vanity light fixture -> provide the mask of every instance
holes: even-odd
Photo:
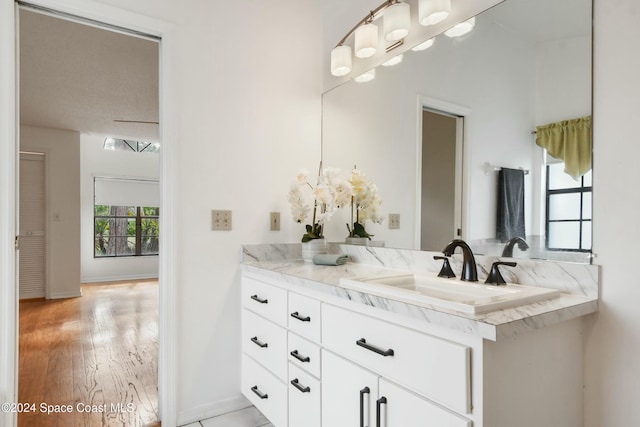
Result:
[[[380,65],[387,67],[392,66],[393,66],[402,62],[403,58],[403,54],[400,54],[395,56]]]
[[[351,47],[347,45],[339,45],[331,51],[331,73],[335,76],[343,76],[349,74],[351,71],[352,64],[351,51]]]
[[[410,8],[409,4],[396,1],[396,2],[390,5],[384,13],[383,19],[385,40],[390,41],[397,41],[402,39],[408,35],[410,26]]]
[[[451,0],[419,0],[419,23],[424,26],[434,25],[443,21],[448,17],[451,11]]]
[[[475,24],[475,17],[473,17],[452,27],[444,32],[445,35],[449,37],[459,37],[468,33],[474,28]]]
[[[370,81],[374,79],[375,79],[375,68],[369,70],[354,78],[354,82],[362,83]]]
[[[342,38],[331,52],[331,73],[335,76],[343,76],[350,73],[352,64],[351,49],[346,43],[348,38],[355,33],[354,49],[356,58],[366,58],[372,56],[377,52],[378,36],[378,27],[373,22],[382,16],[386,41],[401,41],[408,33],[410,25],[410,10],[409,5],[398,0],[386,0],[361,20]],[[385,50],[389,51],[391,46]]]
[[[412,48],[410,49],[413,51],[421,51],[425,50],[429,48],[433,45],[435,41],[435,37],[433,37],[419,44]]]
[[[373,24],[372,20],[357,28],[355,32],[355,56],[359,58],[367,58],[372,56],[377,52],[378,36],[378,26]]]

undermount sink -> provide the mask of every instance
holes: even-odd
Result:
[[[341,278],[340,283],[343,287],[380,296],[420,305],[436,306],[470,314],[479,314],[555,298],[560,295],[560,291],[552,289],[514,284],[510,284],[499,286],[483,284],[479,282],[472,282],[408,273],[398,273],[393,275],[346,278]]]

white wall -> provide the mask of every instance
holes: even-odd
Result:
[[[80,152],[80,136],[78,132],[28,126],[21,126],[20,131],[21,150],[40,151],[46,153],[46,179],[47,193],[46,197],[47,211],[46,225],[47,257],[47,298],[62,298],[80,296]]]
[[[152,179],[159,179],[159,155],[155,153],[140,153],[120,151],[109,151],[102,149],[105,136],[80,134],[80,138],[81,168],[80,166],[81,184],[81,278],[83,283],[104,281],[158,277],[158,256],[107,258],[93,258],[94,243],[93,236],[93,224],[94,194],[93,180],[94,176],[111,177],[130,177]]]
[[[640,55],[640,6],[636,0],[595,0],[594,60],[594,251],[597,255],[594,262],[602,266],[601,279],[601,300],[598,314],[591,319],[591,326],[585,337],[586,386],[585,391],[586,427],[624,427],[637,425],[640,418],[640,382],[638,378],[640,363],[638,352],[640,345],[640,280],[637,273],[640,233],[637,223],[640,207],[637,185],[640,181],[638,130],[638,110],[637,101],[640,97]]]
[[[463,185],[468,196],[463,202],[464,209],[471,213],[468,223],[462,226],[467,240],[495,238],[497,173],[485,175],[484,162],[506,167],[531,169],[534,146],[531,132],[534,128],[535,45],[522,40],[487,20],[479,20],[473,32],[462,40],[439,36],[432,47],[424,52],[405,52],[403,63],[391,68],[378,67],[375,81],[360,84],[351,82],[326,93],[323,100],[324,110],[323,157],[325,165],[349,169],[356,164],[378,185],[385,213],[399,213],[402,217],[400,230],[388,230],[388,224],[366,228],[391,247],[414,247],[416,214],[416,160],[418,136],[418,95],[434,98],[470,109],[470,114],[465,117],[464,176]],[[345,220],[332,220],[326,232],[330,240],[343,240],[346,233]],[[526,178],[527,209],[531,209],[531,177]],[[531,217],[527,215],[527,230],[531,230]]]

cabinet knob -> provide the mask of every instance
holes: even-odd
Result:
[[[361,340],[356,341],[356,344],[368,350],[376,353],[386,357],[389,356],[394,356],[394,350],[392,349],[383,350],[366,343],[366,339],[364,338],[359,339]]]
[[[290,382],[293,386],[301,392],[303,393],[307,393],[311,391],[309,386],[303,386],[298,382],[300,381],[296,378]]]
[[[257,296],[259,295],[252,295],[250,298],[253,300],[262,304],[266,304],[268,303],[268,299],[262,299]]]
[[[364,416],[365,418],[364,401],[364,395],[366,394],[370,394],[370,390],[369,387],[364,387],[364,388],[360,390],[360,427],[365,427]]]
[[[259,399],[268,399],[268,394],[265,394],[263,393],[259,390],[257,385],[251,387],[252,392],[253,392],[261,398]]]

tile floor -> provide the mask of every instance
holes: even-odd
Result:
[[[275,427],[254,407],[250,407],[245,409],[244,409],[219,416],[183,426],[184,427]]]

